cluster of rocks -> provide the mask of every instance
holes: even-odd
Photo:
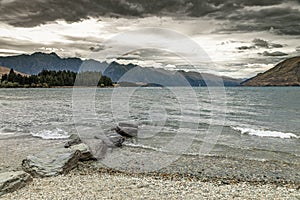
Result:
[[[53,148],[46,149],[33,155],[30,155],[22,161],[22,167],[23,171],[10,172],[0,173],[0,196],[6,193],[11,192],[23,187],[32,180],[32,177],[39,177],[41,178],[61,175],[66,174],[71,170],[77,167],[79,161],[98,160],[104,158],[108,149],[121,147],[124,141],[129,138],[137,137],[138,131],[138,125],[127,123],[119,123],[117,127],[113,129],[108,133],[104,134],[91,135],[85,136],[81,138],[75,134],[70,136],[70,140],[65,144],[60,145]]]

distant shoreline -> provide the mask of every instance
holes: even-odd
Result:
[[[33,89],[37,88],[38,90],[38,88],[42,89],[61,88],[96,88],[94,87],[99,88],[111,88],[120,87],[118,86],[106,86],[102,87],[96,86],[52,86],[50,87],[0,87],[0,89],[14,89],[12,88],[19,89]]]
[[[199,87],[191,86],[166,86],[162,87],[152,86],[107,86],[103,87],[93,86],[55,86],[51,87],[0,87],[0,89],[51,89],[55,88],[59,89],[59,88],[63,89],[63,88],[67,89],[78,88],[95,88],[99,89],[104,88],[102,89],[113,88],[191,88],[189,87],[196,88],[207,88],[209,87],[203,86]],[[219,87],[230,88],[299,88],[300,86],[300,85],[298,86],[221,86]],[[209,88],[214,88],[219,86],[210,86]]]

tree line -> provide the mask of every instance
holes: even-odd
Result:
[[[77,86],[91,86],[106,87],[113,86],[113,82],[109,77],[103,76],[101,72],[83,72],[77,73],[70,71],[54,71],[44,70],[37,75],[33,75],[27,76],[15,73],[12,68],[8,74],[3,74],[0,81],[0,87],[10,88],[17,87],[42,87],[46,88],[49,87],[72,86],[76,85]]]

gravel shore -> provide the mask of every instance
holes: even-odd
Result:
[[[153,176],[131,175],[119,173],[116,174],[99,172],[93,170],[89,171],[78,169],[65,176],[61,176],[50,178],[36,179],[28,186],[15,192],[1,197],[4,199],[34,199],[93,199],[296,199],[300,199],[300,191],[294,188],[280,187],[271,184],[257,185],[253,185],[244,182],[235,184],[221,184],[210,182],[202,182],[197,180],[179,179],[175,180]]]
[[[248,166],[256,163],[250,161],[244,163],[228,159],[215,158],[197,159],[197,163],[188,163],[187,160],[183,160],[184,165],[180,166],[181,161],[158,174],[141,174],[123,173],[116,171],[107,170],[99,167],[98,163],[82,163],[68,175],[41,179],[35,178],[32,183],[21,189],[12,193],[2,196],[1,199],[61,199],[293,199],[297,200],[300,199],[300,185],[286,184],[272,184],[272,175],[269,182],[264,182],[246,181],[248,180],[231,173],[240,173],[245,174],[247,170],[254,174],[253,170],[256,166]],[[49,147],[54,146],[64,141],[57,141],[41,140],[34,138],[28,137],[26,138],[17,138],[0,140],[0,154],[1,160],[0,167],[0,171],[15,170],[20,168],[21,161],[28,155]],[[282,177],[288,178],[292,183],[296,181],[288,177],[296,174],[297,169],[292,169],[299,166],[282,166],[261,162],[257,173],[264,173],[272,167],[278,171],[282,170],[288,170],[290,174]],[[174,172],[179,172],[182,168],[190,165],[196,169],[187,169],[195,172],[201,168],[205,168],[208,170],[190,177],[177,176]],[[239,177],[234,180],[228,181],[219,177],[218,173],[227,174],[226,176],[232,176]],[[169,174],[169,170],[175,174]],[[235,169],[230,172],[229,168]]]

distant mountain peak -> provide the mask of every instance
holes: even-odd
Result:
[[[51,52],[49,55],[56,57],[60,57],[54,52]]]
[[[48,53],[40,52],[36,52],[30,55],[33,56],[49,56],[53,57],[60,58],[55,52]]]
[[[15,69],[20,72],[28,74],[37,74],[43,70],[44,69],[57,71],[62,70],[67,70],[77,72],[83,61],[81,59],[77,58],[61,58],[54,52],[50,53],[36,52],[30,55],[25,55],[25,54],[14,56],[0,57],[0,65]]]
[[[296,57],[295,57],[287,59],[281,62],[274,67],[263,73],[261,73],[254,77],[250,79],[249,79],[242,83],[245,86],[300,86],[300,56]]]

